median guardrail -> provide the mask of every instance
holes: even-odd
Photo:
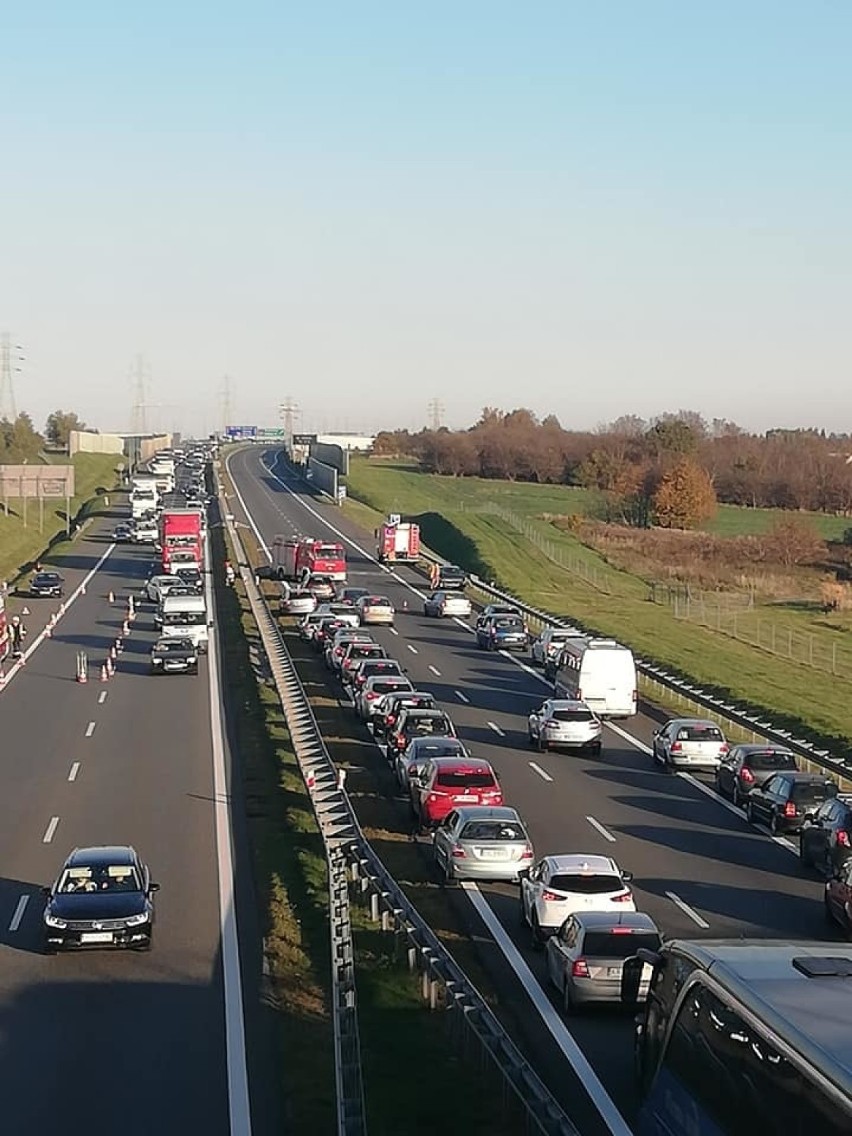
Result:
[[[577,1128],[513,1041],[488,1004],[385,867],[363,833],[335,765],[325,745],[308,698],[274,617],[261,593],[237,529],[219,492],[223,517],[282,705],[296,756],[318,820],[327,855],[329,879],[338,1136],[362,1136],[366,1131],[366,1115],[358,1033],[353,932],[349,910],[349,883],[357,885],[370,902],[371,917],[406,950],[409,968],[419,970],[423,997],[431,1008],[452,1014],[460,1032],[473,1039],[491,1061],[523,1111],[527,1132],[544,1136],[580,1136]]]

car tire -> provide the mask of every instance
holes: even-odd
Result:
[[[806,848],[805,841],[800,834],[800,842],[799,855],[800,863],[803,868],[810,868],[814,867],[814,862],[812,856],[806,852]]]
[[[587,752],[593,757],[597,758],[601,756],[602,748],[601,743],[594,743],[587,747]]]
[[[774,836],[780,835],[778,825],[778,821],[777,814],[773,811],[769,824],[770,833]]]
[[[838,922],[835,918],[833,913],[829,905],[827,898],[824,898],[823,907],[824,915],[826,923],[831,927],[836,929]]]
[[[735,779],[732,789],[730,798],[733,805],[740,808],[744,807],[742,798],[741,798],[737,782]],[[720,795],[725,796],[725,795],[720,785],[719,789]]]
[[[543,753],[548,753],[549,744],[546,739],[539,735],[536,742],[537,746],[538,752]]]
[[[745,812],[746,820],[751,824],[755,824],[754,810],[751,802],[747,800],[745,807]]]
[[[536,745],[536,740],[531,731],[528,729],[528,745],[533,749]]]
[[[566,978],[563,988],[563,1012],[566,1017],[572,1016],[576,1013],[577,1007],[572,995],[569,981]]]
[[[443,867],[444,885],[451,887],[456,883],[455,871],[451,862],[447,858]]]
[[[543,938],[537,917],[533,911],[530,923],[530,944],[533,951],[541,951],[543,948]]]

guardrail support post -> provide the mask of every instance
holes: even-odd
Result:
[[[377,923],[379,920],[379,896],[377,892],[372,892],[370,899],[370,918],[373,923]]]

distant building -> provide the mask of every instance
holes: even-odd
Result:
[[[372,449],[375,439],[375,435],[368,435],[343,432],[345,433],[325,433],[317,435],[317,442],[329,445],[336,445],[347,451],[367,451]]]

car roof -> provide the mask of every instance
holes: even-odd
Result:
[[[106,846],[79,847],[74,849],[66,861],[66,866],[83,866],[130,864],[135,863],[136,857],[134,849],[130,846]]]
[[[591,930],[598,931],[620,926],[660,933],[658,928],[653,919],[645,912],[581,911],[573,914],[572,918],[585,930]]]
[[[822,781],[834,780],[829,771],[819,773],[815,773],[799,770],[779,770],[776,775],[795,782]]]
[[[476,772],[493,771],[490,763],[484,759],[467,756],[465,757],[440,757],[432,759],[435,766],[441,771]]]
[[[36,573],[36,577],[58,577],[59,573],[54,570],[41,570]]]
[[[590,707],[583,700],[559,699],[549,699],[548,701],[553,708],[560,709],[586,710],[591,712]]]
[[[711,727],[717,729],[721,729],[717,723],[707,719],[703,719],[695,717],[689,718],[676,718],[670,719],[664,724],[667,726],[675,725],[682,726],[698,726],[696,725]]]
[[[598,872],[615,873],[619,871],[615,861],[608,857],[600,855],[572,854],[560,854],[544,857],[547,863],[551,869],[557,872],[573,873],[592,872]]]
[[[516,809],[506,806],[480,806],[471,805],[458,807],[454,810],[462,820],[467,821],[491,819],[502,821],[511,821],[523,825],[523,822]]]
[[[774,753],[792,756],[796,756],[791,750],[784,746],[764,745],[753,743],[738,743],[734,748],[749,756],[754,755]]]

